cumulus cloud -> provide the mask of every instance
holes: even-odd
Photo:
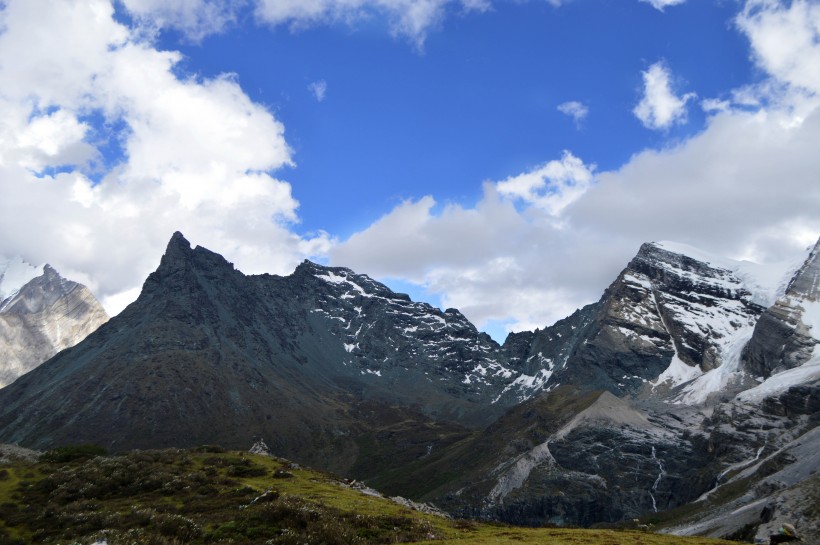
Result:
[[[588,238],[572,231],[564,231],[543,209],[518,210],[512,200],[500,195],[496,182],[484,184],[484,197],[472,208],[450,203],[440,208],[431,196],[402,203],[369,227],[331,249],[330,256],[333,263],[344,264],[378,277],[400,279],[423,286],[431,293],[439,294],[444,307],[457,307],[481,328],[493,320],[512,320],[511,327],[516,330],[541,327],[572,312],[579,301],[591,300],[601,281],[601,263],[612,265],[613,256],[610,247],[598,246],[594,236]]]
[[[510,177],[496,184],[496,188],[500,194],[522,201],[528,205],[537,207],[547,212],[550,216],[557,217],[568,205],[577,200],[589,189],[593,179],[592,172],[594,168],[586,165],[578,158],[566,151],[560,160],[554,160],[525,173]]]
[[[576,101],[569,101],[561,104],[557,107],[558,111],[572,117],[577,127],[580,127],[581,122],[585,119],[589,112],[587,106],[580,102]]]
[[[747,34],[752,45],[755,59],[760,66],[779,81],[815,94],[820,93],[820,3],[796,0],[786,5],[774,0],[749,0],[737,20],[738,27]]]
[[[423,46],[428,30],[440,24],[451,6],[467,11],[487,11],[490,7],[490,0],[299,0],[257,0],[256,15],[259,20],[275,26],[284,24],[296,28],[320,24],[337,23],[353,24],[357,21],[364,20],[377,16],[386,17],[392,33],[409,39],[419,47]]]
[[[665,129],[675,124],[686,122],[686,103],[695,97],[695,93],[688,93],[680,97],[675,94],[671,86],[671,74],[664,62],[657,62],[651,66],[643,74],[644,89],[642,98],[638,105],[632,111],[645,127],[652,129]]]
[[[132,294],[155,265],[173,231],[182,230],[194,243],[221,249],[244,272],[288,271],[304,256],[324,252],[330,242],[326,234],[300,238],[291,231],[298,207],[288,183],[274,177],[272,173],[293,163],[282,125],[267,109],[251,101],[229,74],[206,80],[179,76],[175,71],[178,53],[157,50],[114,19],[112,4],[103,0],[52,2],[33,0],[11,0],[0,10],[0,82],[3,117],[0,121],[0,211],[0,253],[21,255],[31,262],[50,262],[61,272],[87,282],[115,313],[125,300],[124,291]],[[97,148],[99,127],[112,132],[109,139],[120,144],[122,152],[104,160],[104,151]]]
[[[239,12],[248,2],[241,0],[122,0],[123,4],[130,14],[142,23],[158,28],[173,27],[182,31],[190,38],[197,41],[210,34],[221,32],[224,28],[235,20]]]
[[[687,0],[640,0],[640,1],[651,4],[654,8],[660,11],[664,11],[664,8],[671,6],[678,5],[683,3]]]
[[[481,328],[495,320],[507,320],[510,331],[549,325],[585,303],[593,302],[646,240],[676,240],[722,255],[764,263],[799,260],[820,234],[820,190],[815,173],[820,171],[816,142],[820,141],[820,97],[809,65],[803,71],[789,61],[775,62],[783,47],[810,63],[820,51],[813,3],[750,2],[737,19],[738,26],[748,37],[754,59],[771,77],[756,85],[735,90],[729,98],[704,103],[710,114],[705,130],[673,147],[640,152],[618,169],[599,172],[570,153],[517,176],[486,184],[483,198],[473,206],[448,205],[438,210],[432,197],[404,203],[365,230],[332,249],[332,261],[417,283],[438,295],[445,305],[458,307]],[[558,178],[558,197],[565,188],[570,202],[555,207],[543,206]],[[674,119],[679,106],[658,107],[650,119]],[[771,37],[780,33],[798,36],[788,44],[772,43]],[[581,179],[577,194],[569,180]]]

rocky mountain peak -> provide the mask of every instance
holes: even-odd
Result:
[[[815,302],[820,301],[820,240],[819,238],[805,262],[800,268],[790,282],[786,291],[786,295],[800,297],[805,300]]]
[[[108,319],[104,309],[85,286],[64,278],[51,265],[44,265],[42,274],[31,279],[5,300],[0,308],[0,388],[26,372],[36,367],[61,350],[77,344]]]
[[[43,273],[25,284],[14,297],[10,298],[3,307],[3,311],[7,313],[33,313],[40,312],[52,305],[59,299],[66,296],[80,285],[64,278],[52,267],[46,263],[43,268]]]
[[[181,269],[191,260],[193,251],[190,242],[179,232],[175,232],[172,236],[161,259],[160,266],[158,271],[172,271]]]
[[[802,366],[808,362],[815,361],[820,364],[820,353],[817,348],[820,344],[820,239],[789,283],[785,294],[763,313],[755,327],[753,336],[743,352],[744,366],[747,370],[756,376],[767,378],[776,373]]]

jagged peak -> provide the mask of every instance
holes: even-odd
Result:
[[[160,265],[156,270],[154,274],[166,275],[185,268],[188,263],[192,260],[193,251],[190,242],[183,236],[181,232],[177,231],[172,236],[160,261]]]
[[[184,236],[180,231],[173,232],[173,234],[166,248],[166,254],[175,252],[180,251],[191,251],[191,244]]]
[[[818,239],[805,261],[792,278],[789,283],[786,292],[787,295],[798,296],[810,301],[820,301],[820,239]]]
[[[642,244],[635,258],[647,257],[663,261],[681,263],[688,262],[692,263],[696,262],[704,264],[712,268],[731,270],[735,262],[731,259],[723,258],[688,244],[665,240],[659,241],[649,242]]]
[[[359,275],[349,268],[343,267],[336,267],[324,265],[305,259],[297,266],[295,272],[300,272],[313,275],[330,272],[338,272],[353,276],[365,276],[363,275]]]

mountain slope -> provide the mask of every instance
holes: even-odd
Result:
[[[217,254],[202,248],[192,249],[179,232],[172,239],[158,269],[148,277],[138,300],[73,349],[66,350],[0,392],[0,435],[5,441],[40,447],[83,441],[101,443],[115,450],[168,446],[186,446],[214,442],[242,448],[261,435],[277,452],[339,471],[370,467],[363,457],[375,433],[381,430],[391,435],[378,447],[393,465],[467,433],[465,427],[483,426],[505,410],[504,400],[496,403],[515,373],[498,362],[499,346],[474,328],[457,310],[442,311],[395,293],[366,277],[345,269],[302,263],[291,276],[245,276]]]
[[[699,260],[683,254],[679,246],[669,243],[646,243],[606,290],[599,301],[544,330],[513,335],[504,346],[516,358],[528,361],[535,357],[549,372],[548,379],[542,382],[546,390],[560,384],[571,384],[591,390],[606,390],[618,396],[643,394],[653,398],[684,383],[723,367],[736,369],[742,347],[751,336],[756,320],[765,309],[755,301],[761,300],[757,278],[743,278],[725,263],[715,264],[699,253]],[[690,402],[704,402],[708,394],[722,391],[727,385],[725,380],[700,388]]]
[[[30,274],[17,275],[17,281],[24,280],[19,288],[14,288],[12,279],[5,274],[16,272],[6,267],[3,278],[4,293],[9,293],[0,303],[0,387],[5,386],[62,350],[78,343],[108,319],[107,314],[88,289],[83,285],[64,279],[50,265],[44,265],[41,274],[28,279],[32,271],[24,271]]]
[[[674,252],[669,244],[646,244],[597,303],[540,332],[515,334],[504,344],[507,351],[524,361],[535,353],[553,363],[542,394],[517,406],[482,433],[413,468],[415,481],[434,483],[420,494],[461,514],[525,524],[588,524],[634,518],[688,504],[714,488],[727,471],[813,431],[815,423],[803,421],[812,408],[812,376],[802,375],[807,386],[764,391],[745,369],[741,350],[753,335],[757,317],[764,313],[760,287],[774,291],[741,271],[741,266],[699,255],[699,260]],[[447,467],[462,467],[462,473],[445,478]],[[769,396],[783,392],[786,405]],[[389,487],[395,483],[386,479],[381,486]],[[755,392],[754,402],[743,400]]]
[[[245,276],[216,253],[189,244],[179,232],[173,236],[157,270],[148,277],[138,300],[86,339],[0,391],[0,440],[40,449],[69,442],[97,442],[115,450],[214,443],[245,448],[262,436],[276,454],[364,480],[387,492],[435,501],[453,513],[525,524],[594,524],[650,516],[688,505],[715,490],[731,475],[784,448],[816,428],[813,357],[791,370],[774,367],[768,379],[751,374],[742,348],[758,334],[759,319],[777,298],[774,281],[764,282],[746,266],[666,243],[645,244],[598,301],[541,330],[511,334],[502,347],[477,330],[457,310],[442,311],[411,299],[348,269],[303,262],[290,276]],[[788,285],[787,297],[800,298],[801,320],[810,320],[815,251]],[[777,458],[778,470],[798,468],[786,457]],[[730,496],[722,491],[716,495],[725,506]]]

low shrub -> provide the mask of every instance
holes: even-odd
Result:
[[[108,454],[107,449],[98,445],[88,444],[81,444],[79,445],[70,445],[47,451],[40,456],[40,461],[54,463],[64,463],[79,460],[84,460],[98,456],[105,456]]]

